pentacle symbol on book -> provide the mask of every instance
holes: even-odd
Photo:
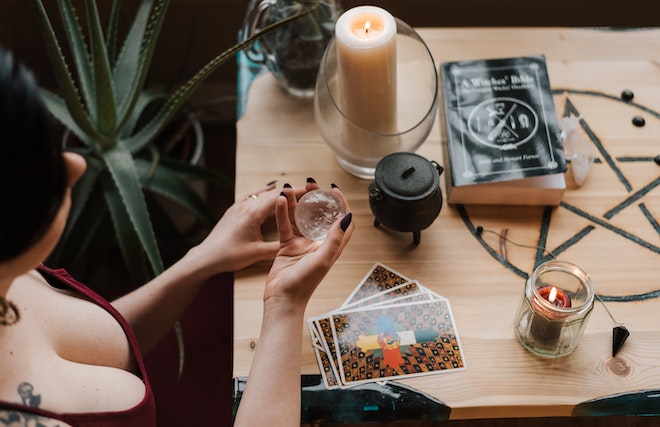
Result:
[[[507,97],[499,97],[486,100],[477,105],[471,112],[467,121],[468,130],[473,137],[475,141],[484,145],[504,151],[514,150],[532,138],[539,128],[539,118],[537,112],[528,104],[518,99]]]

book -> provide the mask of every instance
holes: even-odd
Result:
[[[455,204],[558,205],[562,198],[566,187],[564,176],[567,168],[558,120],[554,104],[544,55],[522,57],[446,62],[441,64],[441,89],[442,103],[440,124],[446,173],[445,182],[448,203]]]

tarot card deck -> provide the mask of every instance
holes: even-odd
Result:
[[[339,309],[307,320],[313,346],[325,384],[329,388],[345,388],[369,382],[384,382],[389,380],[465,369],[465,361],[449,301],[418,283],[380,263],[376,262]]]

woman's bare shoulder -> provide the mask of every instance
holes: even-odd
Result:
[[[6,410],[0,409],[0,427],[18,427],[31,426],[33,425],[41,427],[72,427],[71,425],[60,420],[36,415],[26,412],[14,410]]]

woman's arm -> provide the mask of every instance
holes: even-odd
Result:
[[[256,192],[257,198],[241,198],[228,209],[204,241],[192,249],[180,260],[154,279],[132,292],[116,300],[112,303],[128,321],[136,335],[143,354],[148,354],[181,316],[209,278],[219,273],[239,270],[255,262],[273,258],[279,249],[279,241],[265,241],[261,232],[261,227],[273,214],[279,191],[271,184]]]
[[[333,225],[324,243],[314,242],[301,236],[291,225],[290,217],[295,209],[295,200],[290,191],[285,191],[287,197],[280,197],[277,201],[276,213],[280,240],[280,249],[269,273],[264,294],[264,311],[261,333],[256,352],[235,421],[235,427],[244,426],[257,427],[300,426],[301,396],[300,376],[302,336],[305,307],[313,292],[339,256],[351,237],[353,227],[351,223],[352,217],[350,213]],[[334,190],[342,197],[341,192]]]

